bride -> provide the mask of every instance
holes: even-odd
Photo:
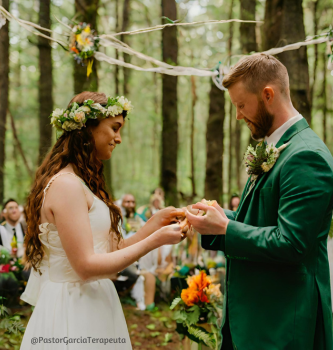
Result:
[[[123,350],[132,348],[122,308],[114,286],[110,278],[152,250],[166,244],[177,244],[184,238],[179,224],[173,224],[178,216],[185,217],[182,210],[169,207],[157,213],[133,236],[123,241],[120,231],[121,211],[113,202],[105,188],[102,160],[109,159],[116,146],[121,143],[120,132],[124,125],[126,116],[131,110],[131,103],[123,97],[107,98],[104,93],[83,92],[73,98],[66,110],[55,109],[50,122],[59,130],[64,131],[38,170],[27,204],[27,218],[28,230],[25,241],[26,248],[25,261],[33,269],[27,287],[21,298],[35,307],[25,332],[21,346],[21,350],[36,349],[56,350],[61,349],[116,349]]]

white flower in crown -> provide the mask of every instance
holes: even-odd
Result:
[[[107,115],[110,116],[114,117],[118,115],[122,114],[123,110],[123,108],[117,105],[112,105],[114,106],[109,106],[107,110]]]
[[[104,113],[102,114],[106,113],[107,109],[100,104],[98,103],[94,103],[89,106],[92,108],[98,110],[102,113]]]
[[[57,108],[53,111],[52,116],[53,117],[59,117],[63,115],[64,111],[65,110]]]

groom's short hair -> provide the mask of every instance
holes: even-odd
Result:
[[[229,73],[224,78],[222,83],[224,87],[228,89],[233,85],[239,81],[242,81],[250,92],[256,94],[260,94],[262,90],[267,84],[274,83],[280,87],[280,92],[289,97],[289,76],[286,67],[277,59],[273,56],[262,53],[259,53],[244,57],[240,60],[231,68]]]

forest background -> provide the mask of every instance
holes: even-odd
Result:
[[[116,148],[111,160],[105,163],[105,177],[114,197],[118,198],[125,193],[134,193],[139,205],[146,204],[153,189],[161,185],[166,190],[166,204],[177,205],[190,203],[202,198],[215,199],[226,206],[232,193],[241,193],[247,178],[242,158],[247,146],[251,141],[249,131],[245,123],[237,120],[227,92],[219,90],[209,77],[171,76],[147,72],[140,72],[95,61],[92,74],[87,81],[86,68],[77,65],[70,54],[57,44],[31,34],[12,20],[0,29],[0,204],[10,196],[24,204],[40,161],[56,140],[55,132],[51,128],[48,117],[54,108],[65,108],[74,94],[87,90],[104,92],[108,95],[126,95],[135,108],[122,132],[122,144]],[[168,19],[186,22],[227,19],[231,18],[264,21],[256,24],[235,22],[177,27],[136,35],[122,35],[118,38],[138,51],[170,64],[200,68],[214,68],[220,63],[228,67],[237,62],[241,56],[300,41],[326,31],[333,22],[332,0],[160,0],[0,0],[1,4],[16,17],[39,24],[60,34],[64,32],[64,28],[55,17],[70,25],[84,20],[100,33],[114,33],[168,23]],[[283,53],[277,56],[287,67],[290,77],[292,99],[294,104],[333,153],[333,72],[327,69],[327,46],[323,43]],[[147,68],[152,67],[149,63],[110,48],[99,49],[113,57]]]

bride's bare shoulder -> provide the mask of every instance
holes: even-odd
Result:
[[[84,195],[84,190],[83,192],[82,184],[78,177],[73,174],[59,172],[59,173],[54,176],[49,183],[48,187],[46,190],[46,196],[57,197],[66,195],[67,199],[69,195],[78,196]]]

